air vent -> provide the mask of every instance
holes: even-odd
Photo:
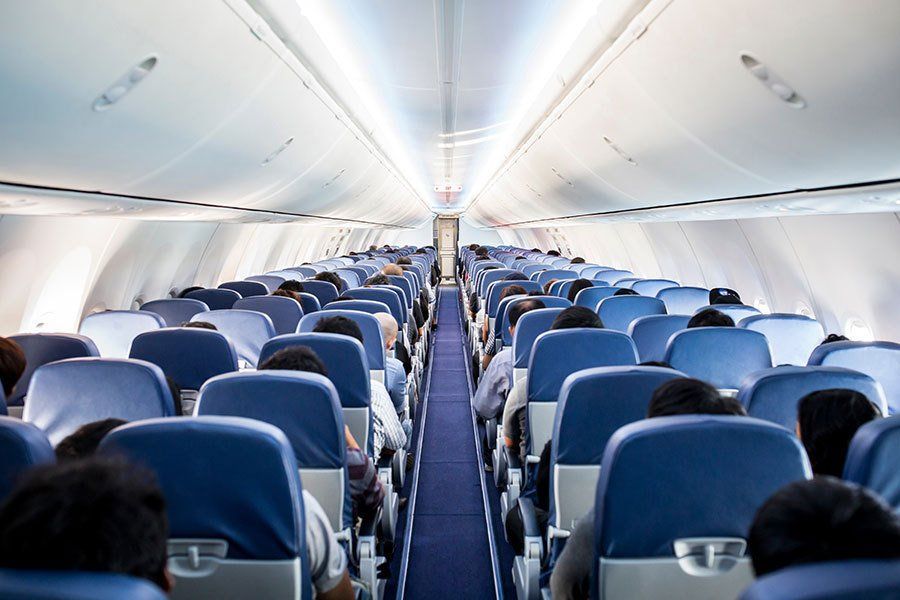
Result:
[[[261,166],[266,166],[274,160],[292,144],[294,140],[293,135],[287,139],[274,151],[270,154],[262,161]]]
[[[769,68],[750,54],[742,53],[740,57],[742,63],[749,73],[759,81],[781,100],[793,108],[798,109],[802,109],[806,107],[806,101],[789,85]]]
[[[145,79],[156,66],[159,59],[155,56],[149,56],[135,66],[115,82],[94,101],[93,106],[93,110],[99,112],[106,110],[119,101],[126,95],[139,83]]]

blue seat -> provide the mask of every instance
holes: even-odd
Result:
[[[683,286],[681,287],[670,287],[661,289],[656,295],[656,298],[665,301],[668,314],[680,314],[693,315],[697,309],[707,305],[709,300],[709,290],[698,287]]]
[[[598,305],[603,299],[614,296],[614,294],[622,288],[611,286],[603,286],[595,284],[593,287],[585,288],[577,293],[574,304],[578,306],[583,306],[592,310],[596,310]]]
[[[617,282],[623,279],[629,279],[634,277],[633,272],[626,270],[604,270],[592,275],[591,279],[604,282],[605,284],[611,286],[624,287],[626,286],[618,286]]]
[[[869,376],[853,370],[835,367],[804,367],[782,366],[756,372],[749,376],[742,385],[737,397],[751,416],[776,423],[794,432],[797,421],[797,409],[800,399],[811,392],[839,388],[855,390],[863,394],[884,411],[886,407],[885,397],[880,385]]]
[[[797,314],[778,313],[774,314],[761,314],[747,317],[736,323],[739,327],[763,333],[769,341],[773,359],[773,364],[778,365],[790,364],[795,365],[806,365],[812,351],[821,343],[825,336],[824,329],[818,321],[806,316]]]
[[[629,289],[633,289],[633,285],[638,282],[643,281],[643,278],[633,277],[626,277],[614,282],[613,285],[620,287],[624,287]]]
[[[142,360],[124,359],[80,358],[61,361],[41,366],[33,376],[24,412],[23,419],[41,429],[54,446],[83,425],[108,418],[115,418],[131,421],[151,418],[175,416],[174,402],[162,370],[158,366]]]
[[[93,340],[101,356],[111,358],[124,358],[128,356],[133,339],[138,335],[145,332],[160,329],[166,326],[165,320],[154,312],[122,310],[123,311],[107,311],[90,314],[83,319],[79,328],[79,333]]]
[[[198,300],[206,304],[210,310],[216,310],[229,309],[233,307],[234,303],[242,297],[238,292],[230,289],[218,289],[208,288],[190,292],[185,296],[188,298]]]
[[[304,313],[304,315],[321,310],[321,305],[318,299],[315,295],[304,292],[299,293],[301,307]]]
[[[100,446],[100,452],[108,455],[122,455],[151,469],[155,474],[165,496],[170,530],[168,568],[176,580],[174,596],[178,598],[241,598],[258,597],[263,589],[266,596],[295,598],[299,589],[303,598],[312,598],[307,555],[304,499],[294,452],[284,433],[274,426],[255,420],[232,417],[199,417],[187,419],[153,419],[120,427],[105,437]]]
[[[741,304],[719,304],[717,305],[710,305],[704,306],[696,310],[694,314],[706,309],[714,309],[732,318],[736,326],[744,319],[761,315],[760,311],[754,307]]]
[[[538,263],[534,262],[529,262],[528,264],[522,265],[516,265],[530,280],[534,274],[540,271],[548,270],[549,267],[545,264]]]
[[[147,580],[122,574],[110,573],[68,571],[20,570],[0,569],[0,596],[6,600],[123,600],[166,600],[167,596],[160,588]]]
[[[500,325],[502,336],[502,341],[504,346],[510,346],[513,342],[512,336],[509,331],[509,317],[508,313],[511,306],[517,302],[526,299],[532,299],[539,300],[544,303],[545,308],[551,308],[562,309],[567,308],[573,304],[566,299],[553,296],[529,296],[527,297],[520,297],[510,298],[508,303],[506,303],[506,311],[501,315],[498,310],[498,318],[500,321]]]
[[[478,290],[478,295],[482,298],[486,298],[488,289],[491,284],[502,280],[509,275],[519,272],[513,269],[500,268],[486,271],[481,278]]]
[[[524,378],[527,372],[534,343],[539,335],[549,330],[556,317],[565,309],[551,307],[529,311],[521,316],[515,328],[515,335],[512,341],[513,365],[514,380],[518,381]]]
[[[396,275],[387,275],[391,285],[400,289],[402,292],[407,309],[413,309],[413,302],[416,297],[413,292],[411,285],[408,280],[404,277]]]
[[[267,295],[270,291],[266,285],[257,281],[243,280],[238,281],[232,281],[223,283],[218,286],[218,289],[232,290],[238,293],[241,297],[262,296]]]
[[[166,298],[147,302],[141,305],[140,310],[154,313],[160,316],[165,323],[165,326],[176,327],[189,320],[196,314],[208,311],[209,307],[204,303],[198,300],[187,298]]]
[[[638,318],[651,315],[666,315],[666,305],[659,299],[631,294],[630,296],[616,296],[608,297],[599,302],[596,310],[605,327],[616,331],[627,332],[631,323]]]
[[[531,275],[531,279],[535,281],[543,287],[548,281],[555,279],[578,279],[578,274],[571,270],[559,269],[547,269]]]
[[[31,378],[36,370],[44,364],[70,358],[99,357],[99,352],[93,341],[83,335],[56,333],[36,333],[32,334],[16,334],[8,338],[17,343],[23,351],[26,359],[26,367],[6,402],[11,406],[22,406],[29,387]]]
[[[528,292],[541,290],[540,285],[535,282],[520,280],[500,281],[495,282],[488,287],[485,306],[486,314],[490,317],[497,317],[502,291],[506,288],[515,285],[519,285]]]
[[[702,415],[653,418],[627,425],[614,433],[604,451],[595,501],[595,526],[592,597],[633,597],[635,582],[640,582],[640,596],[650,598],[733,598],[754,579],[746,549],[746,538],[757,509],[776,491],[786,484],[811,477],[808,460],[798,438],[782,428],[756,419]]]
[[[16,484],[20,476],[33,466],[55,462],[55,457],[53,449],[45,434],[40,429],[33,425],[20,420],[4,416],[0,418],[0,454],[3,458],[0,462],[0,503],[4,500]]]
[[[258,363],[259,353],[264,343],[276,335],[272,320],[264,313],[248,310],[228,309],[226,310],[215,310],[193,317],[191,321],[204,321],[215,325],[220,333],[224,334],[233,344],[239,359],[252,366]]]
[[[247,298],[243,298],[234,304],[234,310],[251,311],[267,315],[271,320],[275,335],[294,333],[304,313],[300,303],[291,298],[280,296],[254,296]],[[197,319],[204,320],[202,315]]]
[[[553,285],[552,294],[564,298],[568,298],[569,291],[576,280],[563,280]],[[595,282],[591,282],[591,286],[593,286]]]
[[[313,280],[308,280],[303,282],[304,293],[310,294],[316,297],[321,307],[325,307],[330,302],[334,300],[339,296],[339,292],[335,286],[329,282]],[[308,312],[304,307],[304,312]]]
[[[407,312],[403,304],[401,297],[402,293],[389,286],[374,286],[372,287],[364,287],[351,290],[346,294],[356,300],[367,300],[382,303],[388,306],[390,313],[401,326],[406,320]]]
[[[580,276],[584,278],[593,279],[601,273],[609,271],[615,270],[608,266],[593,265],[593,266],[586,268],[581,270]]]
[[[819,346],[810,354],[808,365],[838,366],[856,370],[867,374],[880,383],[885,393],[890,413],[900,412],[900,344],[885,341],[865,342],[844,341],[831,343]]]
[[[861,485],[874,491],[893,507],[895,511],[900,512],[900,454],[900,414],[888,418],[871,421],[858,429],[851,442],[844,466],[843,478]]]
[[[365,350],[370,371],[373,377],[378,381],[384,382],[385,356],[385,347],[379,322],[372,314],[351,310],[330,310],[326,309],[303,317],[298,328],[298,333],[305,333],[312,332],[318,322],[322,319],[337,316],[341,316],[351,319],[359,326],[364,339],[363,346]]]
[[[243,417],[265,422],[279,428],[291,443],[305,489],[317,499],[328,516],[334,532],[349,541],[352,522],[352,504],[346,468],[346,445],[341,407],[335,387],[326,377],[312,373],[282,370],[272,370],[224,374],[207,381],[201,389],[196,406],[197,416],[222,416]]]
[[[703,380],[720,389],[737,390],[751,373],[772,367],[771,357],[766,337],[758,332],[732,327],[701,327],[681,331],[676,333],[669,339],[666,350],[665,360],[672,368],[685,372],[691,377]]]
[[[356,272],[348,269],[341,268],[334,271],[345,283],[348,289],[358,287],[361,283],[360,279]]]
[[[391,314],[390,309],[385,303],[376,301],[351,299],[343,300],[339,299],[328,304],[328,310],[353,310],[363,312],[370,314],[384,313]]]
[[[670,337],[676,332],[686,328],[690,319],[689,315],[665,315],[651,315],[638,318],[631,322],[628,331],[637,348],[641,362],[654,361],[663,361],[665,357],[666,346]]]
[[[344,269],[345,270],[356,274],[358,283],[355,287],[362,285],[365,280],[369,277],[371,273],[365,268],[361,266],[346,266]]]
[[[655,297],[660,290],[671,287],[677,287],[680,285],[676,281],[668,279],[643,279],[643,280],[635,282],[631,285],[631,289],[641,295]]]
[[[326,270],[312,265],[299,265],[301,266],[292,267],[290,270],[295,272],[301,275],[305,278],[310,278],[314,277],[317,273]]]
[[[849,560],[851,561],[807,564],[786,568],[760,578],[744,591],[739,600],[897,600],[900,587],[900,560]]]
[[[266,286],[268,293],[275,291],[283,283],[287,280],[287,277],[270,273],[262,275],[247,276],[246,281],[251,281],[261,283]],[[242,296],[247,297],[243,293]]]
[[[552,267],[559,269],[564,267],[570,264],[570,259],[563,257],[556,257],[551,259],[549,263]]]
[[[238,358],[234,347],[225,335],[217,331],[197,328],[168,328],[142,334],[133,341],[130,357],[147,361],[155,364],[183,390],[199,390],[203,383],[209,378],[238,369]]]

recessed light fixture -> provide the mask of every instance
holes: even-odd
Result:
[[[99,96],[95,100],[92,106],[93,110],[99,112],[109,109],[114,104],[120,100],[127,94],[139,83],[145,79],[156,66],[158,62],[158,56],[152,55],[146,58],[136,65],[116,81]]]
[[[601,139],[614,151],[627,162],[632,165],[636,167],[637,162],[627,154],[615,143],[608,137],[604,135]]]
[[[789,85],[770,69],[760,61],[748,53],[742,53],[739,58],[747,71],[765,86],[780,99],[793,108],[802,109],[806,107],[806,101]]]
[[[266,166],[274,160],[292,144],[294,140],[293,135],[287,139],[274,151],[270,154],[261,162],[261,166]]]

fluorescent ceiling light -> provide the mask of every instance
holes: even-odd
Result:
[[[463,135],[467,135],[481,132],[505,126],[510,122],[508,121],[504,121],[491,125],[479,128],[460,131],[449,133],[440,133],[439,137],[445,138]]]

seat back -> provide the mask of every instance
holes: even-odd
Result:
[[[626,270],[605,270],[592,275],[592,279],[604,282],[607,285],[612,286],[617,285],[617,282],[623,279],[633,278],[633,272]],[[625,286],[617,286],[621,288]]]
[[[255,296],[247,298],[243,298],[234,304],[234,310],[251,311],[268,316],[271,321],[275,335],[294,333],[304,313],[300,303],[291,298],[280,296]],[[198,320],[204,320],[204,316],[199,316]]]
[[[42,366],[35,373],[32,379],[24,412],[23,419],[41,429],[54,446],[83,425],[108,418],[116,418],[128,421],[171,416],[175,415],[174,402],[162,370],[158,366],[145,361],[132,359],[79,358],[60,361]]]
[[[701,307],[708,305],[709,297],[709,290],[704,288],[687,286],[664,288],[657,292],[656,298],[665,301],[668,314],[681,314],[692,315]]]
[[[396,275],[387,275],[388,278],[392,286],[399,288],[403,294],[406,307],[409,309],[413,309],[413,302],[415,298],[411,285],[405,277]]]
[[[806,365],[812,351],[821,343],[825,336],[824,329],[818,321],[807,316],[796,314],[778,313],[780,314],[760,314],[748,316],[736,323],[739,327],[759,332],[765,335],[768,341],[772,352],[773,364],[780,365],[788,364],[801,366]]]
[[[406,311],[401,298],[397,291],[391,287],[383,286],[376,286],[374,287],[364,287],[351,290],[348,294],[353,298],[359,300],[367,300],[384,304],[388,306],[390,313],[399,324],[406,322]]]
[[[23,473],[34,466],[54,462],[55,458],[53,449],[45,434],[37,427],[18,419],[2,416],[0,420],[0,456],[4,457],[0,463],[0,502],[2,502],[12,490]]]
[[[198,300],[206,304],[210,310],[219,310],[232,308],[235,302],[241,298],[241,294],[234,290],[223,288],[208,288],[190,292],[185,296],[188,298]]]
[[[877,493],[896,511],[900,512],[900,471],[897,466],[900,462],[900,414],[891,417],[872,421],[859,428],[851,441],[844,467],[843,478],[861,485]]]
[[[130,357],[147,361],[156,365],[181,388],[185,390],[198,390],[206,380],[214,376],[238,370],[238,358],[234,347],[225,335],[217,331],[195,328],[167,328],[161,330],[149,332],[139,335],[133,342]]]
[[[303,282],[304,292],[315,296],[321,307],[325,307],[330,302],[336,299],[339,295],[339,291],[331,282],[312,280],[307,280]],[[308,312],[304,307],[304,312]]]
[[[310,264],[293,267],[289,270],[296,272],[306,278],[311,278],[315,276],[318,272],[326,270],[325,269],[311,265]]]
[[[283,283],[287,280],[286,276],[273,273],[266,273],[268,274],[250,276],[246,278],[246,281],[252,281],[261,283],[265,285],[269,293],[275,291]]]
[[[520,280],[512,281],[498,281],[491,284],[487,289],[487,297],[485,307],[486,313],[488,317],[497,317],[500,303],[500,297],[505,288],[515,285],[519,285],[528,292],[535,291],[540,291],[541,287],[536,282]]]
[[[14,334],[8,338],[17,343],[24,353],[26,360],[26,366],[7,401],[10,406],[22,406],[34,372],[43,365],[48,363],[71,358],[96,357],[100,356],[98,349],[92,340],[82,335],[58,333]]]
[[[539,335],[549,330],[554,320],[564,308],[545,308],[529,311],[520,317],[515,329],[515,335],[512,341],[512,346],[514,374],[514,380],[518,381],[524,378],[527,372],[534,343]]]
[[[209,310],[209,307],[204,303],[198,300],[187,298],[166,298],[147,302],[141,305],[140,310],[157,314],[164,320],[165,326],[176,327],[189,320],[195,315]]]
[[[624,288],[609,286],[602,286],[596,283],[592,287],[586,288],[579,291],[575,298],[575,305],[587,307],[592,310],[596,310],[599,303],[604,299],[609,297],[613,297],[616,292]]]
[[[759,310],[754,307],[741,304],[718,304],[704,306],[698,309],[695,313],[708,309],[714,309],[732,318],[732,319],[737,326],[743,319],[761,314]]]
[[[328,333],[301,333],[289,335],[277,336],[266,343],[260,355],[260,365],[278,351],[292,346],[306,346],[313,350],[325,365],[329,379],[336,389],[343,412],[343,418],[360,447],[366,449],[369,455],[373,455],[373,417],[370,406],[371,390],[368,362],[363,346],[358,340],[344,335]]]
[[[637,366],[617,366],[593,368],[575,371],[565,379],[559,394],[559,403],[553,419],[550,476],[550,524],[557,528],[572,531],[577,520],[593,509],[601,462],[607,442],[616,430],[625,425],[644,419],[654,391],[664,383],[685,375],[672,369]]]
[[[223,283],[218,286],[218,289],[223,289],[232,290],[238,293],[241,297],[260,296],[267,295],[270,291],[266,285],[258,281],[242,280],[237,281],[232,281]]]
[[[361,282],[359,277],[355,271],[347,269],[341,268],[334,271],[345,283],[348,289],[358,287]]]
[[[145,579],[113,573],[66,571],[21,570],[0,569],[0,596],[6,600],[120,600],[126,598],[130,600],[166,600],[167,596],[159,587]]]
[[[663,361],[665,357],[666,346],[670,337],[676,332],[685,329],[690,319],[689,315],[672,315],[664,314],[640,317],[631,322],[628,331],[637,348],[641,362],[654,361]]]
[[[536,273],[531,276],[532,280],[536,281],[539,285],[544,286],[549,281],[555,279],[578,279],[578,274],[573,271],[564,269],[548,269]]]
[[[358,300],[354,299],[340,300],[340,299],[329,303],[328,310],[351,310],[363,312],[370,314],[385,313],[390,314],[390,309],[385,303],[369,300]]]
[[[312,294],[304,292],[299,293],[301,307],[304,313],[304,315],[321,310],[321,305],[317,297]]]
[[[520,265],[516,265],[525,275],[531,279],[535,273],[549,269],[548,265],[540,263],[532,262],[527,263],[529,264]]]
[[[488,289],[491,284],[502,280],[509,275],[517,272],[515,269],[499,268],[497,269],[485,271],[481,278],[478,290],[478,295],[482,298],[486,298]]]
[[[734,597],[754,579],[745,543],[756,511],[772,494],[786,484],[811,477],[809,463],[797,437],[776,425],[750,418],[701,415],[653,418],[630,424],[614,433],[604,451],[595,502],[595,540],[594,581],[596,598],[633,597],[635,582],[640,582],[642,597],[716,599]]]
[[[776,423],[792,431],[796,428],[799,401],[806,395],[815,391],[839,388],[855,390],[863,394],[871,401],[880,407],[882,411],[886,411],[886,401],[880,385],[869,376],[854,370],[835,367],[804,367],[782,366],[756,372],[750,375],[743,383],[737,397],[746,409],[750,416]]]
[[[504,346],[510,346],[513,342],[512,336],[509,331],[510,322],[509,321],[509,310],[513,304],[526,298],[524,295],[519,297],[511,298],[509,303],[506,306],[506,310],[501,316],[498,311],[498,319],[500,317],[502,338]],[[573,304],[566,299],[553,296],[542,295],[544,296],[528,296],[527,298],[539,300],[544,303],[545,308],[553,308],[562,309],[567,308]]]
[[[251,366],[257,364],[260,351],[264,343],[276,335],[272,320],[264,313],[249,310],[233,309],[215,310],[192,317],[192,321],[204,321],[212,324],[233,343],[239,359]]]
[[[831,343],[819,346],[810,354],[808,365],[838,366],[856,370],[867,374],[880,383],[885,393],[890,413],[900,412],[900,344],[886,341],[864,342],[845,341]]]
[[[597,307],[597,313],[606,328],[622,332],[627,332],[632,322],[638,318],[651,315],[661,315],[666,314],[665,304],[660,300],[651,297],[631,295],[629,296],[616,296],[608,297],[600,301]]]
[[[351,310],[330,310],[326,309],[303,317],[298,328],[298,332],[303,333],[312,332],[319,320],[336,316],[341,316],[351,319],[359,326],[363,335],[363,345],[365,349],[370,371],[377,380],[383,382],[384,378],[385,348],[379,321],[373,315],[359,311]]]
[[[285,434],[293,449],[305,490],[315,497],[326,513],[335,533],[344,532],[348,535],[352,517],[352,505],[346,467],[346,446],[341,409],[336,389],[326,377],[312,373],[282,370],[233,373],[218,376],[206,382],[200,392],[196,407],[197,416],[222,416],[243,417],[265,422],[277,427]]]
[[[546,442],[550,440],[559,393],[565,379],[571,374],[584,369],[635,364],[637,360],[637,352],[631,339],[623,333],[596,328],[571,328],[541,333],[534,341],[528,365],[526,418],[528,431],[528,452],[539,455]]]
[[[633,289],[633,285],[638,282],[643,281],[643,279],[638,277],[625,277],[614,282],[613,285],[620,287],[624,287],[629,289]]]
[[[153,312],[123,310],[121,311],[107,311],[90,314],[82,320],[79,329],[79,334],[89,337],[96,344],[101,356],[109,358],[124,358],[128,356],[133,339],[138,335],[145,332],[160,329],[166,326],[164,319]]]
[[[665,360],[671,367],[684,372],[690,376],[705,381],[722,390],[738,390],[746,377],[754,372],[771,368],[772,364],[768,343],[765,336],[757,332],[733,327],[700,327],[677,332],[670,337],[666,349]]]
[[[679,286],[678,282],[668,279],[644,279],[635,282],[631,285],[631,289],[641,295],[645,296],[656,297],[659,291],[666,288]]]
[[[154,471],[165,497],[170,531],[168,568],[176,580],[172,598],[242,598],[259,596],[261,589],[270,597],[297,597],[312,598],[307,556],[304,502],[297,464],[292,447],[282,431],[268,423],[235,417],[199,417],[188,419],[157,419],[126,425],[112,431],[101,442],[100,453],[123,456]]]
[[[739,600],[892,600],[898,598],[897,591],[900,587],[900,560],[854,560],[808,564],[803,564],[783,569],[760,578],[742,593]]]
[[[615,270],[608,266],[593,265],[593,266],[581,270],[581,277],[592,279],[596,277],[600,273]]]

